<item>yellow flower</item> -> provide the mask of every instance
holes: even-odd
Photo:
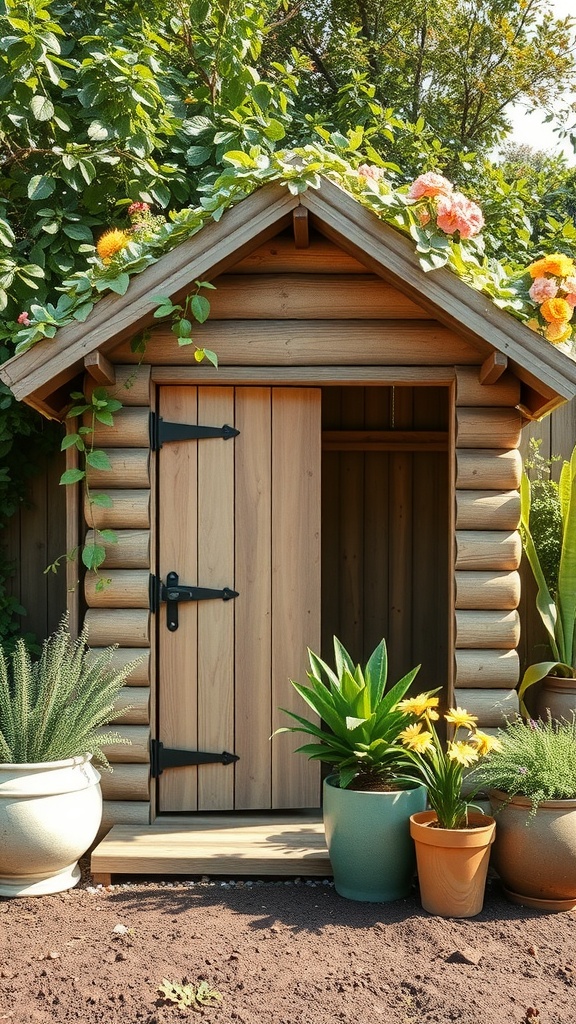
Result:
[[[546,256],[531,264],[528,268],[529,273],[533,279],[550,274],[560,277],[570,276],[575,272],[575,268],[573,260],[560,252]]]
[[[428,712],[430,718],[438,718],[437,713],[429,711],[439,705],[439,698],[435,697],[430,697],[424,693],[414,697],[405,699],[399,702],[397,706],[397,709],[407,714],[412,714],[419,717]]]
[[[458,762],[464,766],[468,766],[479,760],[479,756],[477,750],[469,743],[462,741],[455,741],[448,744],[447,753],[449,758]]]
[[[110,229],[101,236],[96,245],[97,252],[101,259],[106,262],[113,256],[124,248],[129,240],[129,235],[124,231],[117,229]]]
[[[474,745],[477,751],[479,756],[484,756],[492,751],[502,751],[502,743],[495,737],[478,730],[477,730],[472,738],[470,738],[470,743]]]
[[[532,318],[526,322],[526,326],[530,328],[532,331],[539,332],[540,330],[540,324],[537,318]]]
[[[565,299],[559,298],[552,298],[544,301],[540,308],[541,317],[550,324],[561,324],[565,325],[571,319],[573,311],[572,307]]]
[[[459,707],[450,709],[448,713],[445,715],[446,721],[452,724],[457,728],[461,727],[471,729],[475,726],[478,720],[477,717],[470,714],[465,710]]]
[[[426,731],[422,731],[422,723],[416,723],[409,726],[400,733],[399,736],[405,746],[420,753],[433,748],[432,738],[432,733]]]
[[[547,340],[554,344],[558,344],[570,338],[572,331],[570,324],[562,321],[558,322],[549,323],[546,328],[544,333]]]

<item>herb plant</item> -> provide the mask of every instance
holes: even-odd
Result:
[[[86,647],[87,631],[86,626],[76,640],[71,637],[65,616],[54,634],[44,641],[39,660],[33,661],[22,639],[18,641],[10,659],[0,647],[0,763],[38,763],[60,760],[89,753],[96,758],[101,767],[110,768],[102,747],[107,744],[125,742],[116,732],[103,732],[101,727],[120,715],[114,706],[120,689],[136,663],[132,662],[118,672],[110,667],[115,648],[111,647],[95,655]]]
[[[524,720],[519,717],[497,733],[501,746],[492,751],[475,773],[475,782],[482,788],[499,789],[512,796],[520,795],[528,798],[532,804],[531,814],[535,813],[539,802],[549,800],[576,799],[576,718],[555,722],[549,716],[547,721]]]

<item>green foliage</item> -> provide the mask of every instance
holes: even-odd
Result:
[[[334,767],[338,774],[341,788],[363,788],[393,784],[396,775],[408,759],[397,741],[400,731],[413,719],[395,707],[408,690],[421,666],[414,668],[387,691],[388,667],[386,645],[383,639],[372,654],[364,668],[355,665],[338,639],[334,637],[335,671],[309,649],[310,670],[307,674],[311,687],[292,681],[295,690],[324,724],[318,725],[292,711],[283,709],[299,725],[279,728],[275,733],[302,732],[317,740],[296,749],[311,759],[322,761]]]
[[[511,796],[523,795],[532,801],[532,813],[536,812],[538,803],[545,800],[576,799],[576,720],[555,722],[549,718],[546,722],[524,721],[520,719],[507,724],[506,728],[497,732],[502,749],[491,752],[475,772],[475,780],[481,788],[500,789]]]
[[[182,1009],[193,1009],[201,1011],[202,1007],[214,1005],[222,999],[221,994],[210,986],[208,982],[202,981],[196,984],[190,983],[184,978],[182,984],[164,979],[157,989],[165,1000],[175,1004]]]
[[[102,731],[102,726],[118,717],[119,713],[113,708],[119,691],[136,662],[131,663],[118,672],[110,667],[115,648],[111,647],[95,655],[87,647],[87,627],[75,641],[70,635],[65,617],[55,633],[44,641],[39,660],[33,661],[23,641],[18,641],[10,660],[0,648],[0,763],[33,763],[54,761],[90,753],[105,767],[109,767],[102,747],[109,743],[125,742],[118,734]]]
[[[573,677],[576,668],[576,446],[568,462],[563,462],[556,500],[553,485],[545,489],[545,503],[555,506],[548,529],[543,532],[532,533],[532,526],[540,527],[541,518],[532,519],[533,494],[534,490],[527,473],[523,473],[521,484],[521,530],[523,546],[538,588],[536,602],[538,610],[547,632],[554,660],[531,665],[526,671],[519,687],[519,696],[521,703],[528,688],[549,674]],[[547,578],[542,560],[548,568],[557,540],[557,529],[554,525],[560,515],[561,542],[557,573]],[[542,504],[543,486],[547,481],[536,481],[536,505]]]
[[[192,336],[193,325],[192,320],[200,324],[206,321],[210,313],[210,301],[201,293],[201,289],[214,290],[215,286],[211,282],[195,280],[196,290],[185,297],[184,305],[174,304],[170,298],[165,296],[155,296],[152,301],[160,303],[154,313],[154,317],[158,319],[169,318],[172,322],[172,331],[177,336],[179,346],[195,345],[194,356],[197,362],[201,362],[205,357],[213,366],[218,367],[217,355],[211,350],[196,345]]]

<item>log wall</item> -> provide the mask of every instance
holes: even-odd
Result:
[[[492,385],[482,385],[476,368],[459,366],[456,373],[455,428],[455,533],[454,541],[455,653],[454,702],[478,717],[480,728],[502,725],[507,712],[517,710],[516,686],[519,675],[519,660],[516,650],[521,636],[519,619],[521,542],[518,530],[520,507],[518,490],[522,465],[518,448],[521,438],[522,416],[514,407],[520,397],[518,381],[506,374]]]

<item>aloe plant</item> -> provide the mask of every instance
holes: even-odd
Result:
[[[397,709],[397,704],[406,694],[421,666],[414,668],[387,691],[388,661],[385,639],[381,640],[364,668],[354,663],[340,641],[334,636],[335,671],[317,655],[308,650],[311,670],[307,674],[311,685],[307,686],[292,680],[292,685],[305,702],[321,719],[321,724],[316,724],[290,710],[281,709],[299,724],[280,728],[274,733],[301,732],[312,736],[317,741],[300,746],[296,751],[332,766],[338,775],[340,788],[386,788],[409,760],[398,740],[399,734],[414,717]]]
[[[576,665],[575,635],[576,621],[576,445],[572,452],[570,460],[563,463],[557,491],[557,506],[561,519],[560,530],[561,536],[560,553],[557,575],[552,579],[544,567],[545,547],[540,541],[530,517],[534,506],[534,488],[524,471],[521,483],[521,530],[524,549],[538,588],[536,604],[547,633],[554,660],[542,662],[529,666],[524,675],[518,691],[521,707],[527,689],[548,675],[574,677]]]

